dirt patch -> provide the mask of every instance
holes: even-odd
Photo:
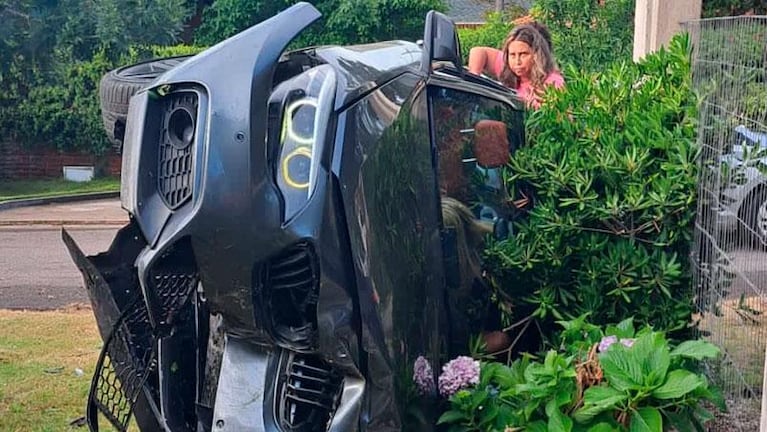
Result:
[[[718,413],[715,419],[707,425],[710,432],[740,431],[749,432],[759,430],[761,407],[761,399],[765,353],[767,342],[767,299],[761,296],[742,296],[717,303],[716,313],[708,313],[700,322],[700,329],[708,334],[707,339],[721,348],[725,354],[720,362],[711,365],[711,377],[724,392],[728,409],[727,413]]]
[[[752,432],[759,430],[760,424],[761,401],[759,399],[747,398],[738,398],[736,399],[727,399],[728,412],[724,413],[718,413],[715,419],[706,424],[706,427],[709,432],[731,432],[735,431]]]

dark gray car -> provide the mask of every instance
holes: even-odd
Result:
[[[522,105],[511,91],[491,81],[463,71],[454,24],[436,11],[426,15],[424,42],[389,41],[366,45],[313,47],[285,52],[290,41],[321,15],[311,4],[301,3],[173,67],[131,99],[124,139],[121,200],[131,220],[118,234],[108,252],[86,258],[65,231],[64,239],[84,277],[104,344],[89,398],[88,422],[95,431],[101,418],[123,431],[133,415],[141,431],[422,431],[435,429],[437,395],[413,382],[414,364],[428,365],[434,381],[443,363],[467,350],[470,335],[480,331],[486,311],[475,303],[479,280],[465,251],[478,247],[463,222],[502,236],[515,213],[502,199],[504,185],[497,169],[524,140]],[[447,207],[473,219],[458,223],[445,218]]]

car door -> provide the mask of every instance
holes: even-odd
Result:
[[[515,150],[524,144],[524,110],[506,91],[458,79],[456,74],[433,74],[429,82],[428,95],[432,148],[441,206],[441,230],[450,331],[451,352],[455,354],[467,351],[470,337],[485,331],[501,329],[500,315],[490,301],[490,289],[484,280],[481,256],[488,236],[507,237],[511,221],[520,211],[508,198],[503,168]]]

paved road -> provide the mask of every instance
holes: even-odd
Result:
[[[61,227],[21,227],[0,229],[0,308],[17,309],[51,309],[74,303],[89,303],[81,276],[61,239]],[[115,234],[117,227],[72,226],[67,229],[86,254],[93,254],[106,250]]]
[[[77,302],[89,302],[79,272],[72,261],[61,239],[61,227],[65,226],[86,254],[94,254],[106,250],[119,227],[127,223],[127,213],[120,208],[119,199],[103,200],[44,205],[0,210],[0,308],[27,309],[51,309]]]

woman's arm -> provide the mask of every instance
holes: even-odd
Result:
[[[471,73],[479,75],[483,73],[498,77],[500,72],[497,64],[501,51],[497,49],[489,47],[478,46],[471,48],[469,55],[468,68]]]

